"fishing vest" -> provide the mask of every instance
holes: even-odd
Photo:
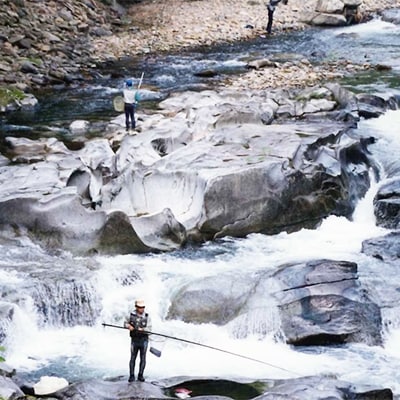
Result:
[[[146,329],[148,322],[148,313],[144,313],[140,315],[135,312],[130,313],[130,318],[129,322],[135,329],[136,330],[130,331],[130,337],[133,338],[141,338],[148,337],[148,335],[149,334],[138,331],[139,328],[146,330]]]

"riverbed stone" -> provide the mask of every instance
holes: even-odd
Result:
[[[267,389],[264,394],[256,398],[258,400],[273,400],[283,398],[300,400],[319,399],[342,400],[350,398],[369,400],[374,400],[378,399],[385,400],[393,400],[393,394],[390,388],[383,388],[372,385],[352,385],[347,382],[339,380],[337,378],[329,376],[312,376],[310,377],[303,377],[290,380],[280,380],[273,382],[267,381],[272,387]]]
[[[136,233],[128,216],[124,213],[115,209],[109,213],[100,231],[99,237],[96,244],[93,248],[93,251],[106,254],[118,254],[141,253],[150,252],[151,248],[144,243]]]

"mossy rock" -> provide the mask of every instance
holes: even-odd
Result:
[[[25,96],[24,92],[16,88],[12,87],[0,87],[0,107],[5,107],[11,103],[15,101],[19,101],[23,100]]]

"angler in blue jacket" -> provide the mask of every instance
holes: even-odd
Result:
[[[138,90],[134,89],[132,79],[127,79],[125,83],[123,91],[125,118],[126,131],[128,132],[130,127],[131,127],[133,131],[136,127],[135,114],[135,109],[140,99],[140,96]]]

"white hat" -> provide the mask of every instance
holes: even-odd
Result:
[[[142,300],[136,300],[135,303],[135,307],[145,307],[145,302]]]

